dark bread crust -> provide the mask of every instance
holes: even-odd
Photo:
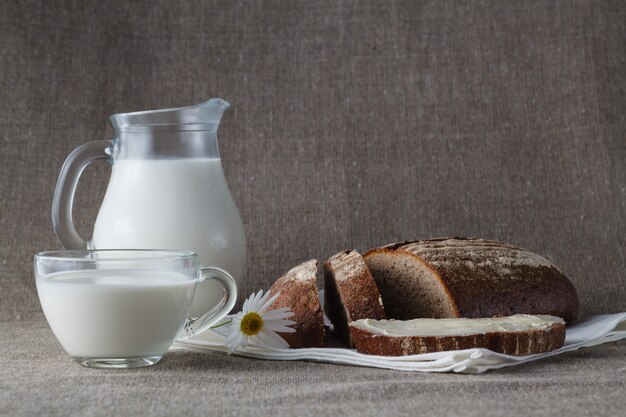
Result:
[[[495,241],[472,238],[442,238],[428,240],[400,242],[370,250],[363,255],[367,263],[368,258],[377,254],[392,256],[408,257],[427,266],[436,275],[444,290],[450,296],[448,301],[456,312],[455,317],[474,318],[526,314],[551,315],[563,318],[568,323],[576,320],[578,313],[578,297],[575,287],[563,273],[543,257],[508,244]]]
[[[269,290],[272,296],[279,292],[281,293],[272,305],[271,310],[283,307],[289,307],[295,314],[291,319],[298,322],[292,326],[297,331],[293,333],[277,333],[293,348],[322,347],[325,330],[323,319],[323,312],[320,304],[316,280],[317,272],[317,260],[310,260],[293,268],[275,282]]]
[[[403,356],[426,353],[480,348],[484,348],[497,352],[509,355],[521,356],[553,351],[563,346],[565,339],[566,329],[564,323],[554,323],[547,329],[535,329],[517,332],[493,332],[482,334],[455,336],[407,336],[399,337],[379,335],[351,326],[352,336],[358,352],[371,355],[390,356]]]
[[[386,319],[381,297],[375,282],[361,255],[356,251],[348,249],[334,255],[324,262],[324,285],[325,293],[324,308],[329,318],[335,326],[335,333],[345,341],[349,346],[353,347],[350,334],[349,322],[364,318],[381,319]]]

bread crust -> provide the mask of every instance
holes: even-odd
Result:
[[[515,332],[491,332],[480,334],[453,336],[387,336],[376,334],[351,326],[352,336],[358,352],[371,355],[390,356],[403,356],[435,352],[450,351],[477,348],[483,348],[509,355],[521,356],[547,352],[555,350],[563,346],[565,340],[566,330],[564,323],[554,323],[547,329],[537,329]]]
[[[427,266],[441,283],[456,313],[455,317],[473,318],[527,314],[551,315],[563,318],[568,323],[576,320],[578,313],[578,297],[575,287],[563,273],[546,259],[540,256],[508,244],[495,241],[473,238],[440,238],[427,240],[399,242],[367,251],[363,256],[366,260],[376,254],[408,257]]]
[[[293,268],[276,281],[269,290],[271,296],[281,293],[272,305],[271,310],[283,307],[289,307],[294,313],[292,320],[297,321],[293,326],[295,333],[277,333],[293,348],[322,347],[325,330],[323,319],[323,312],[319,300],[317,285],[317,260],[312,259]]]
[[[349,346],[353,347],[350,335],[349,322],[364,318],[381,319],[386,318],[381,296],[371,274],[360,254],[354,250],[348,249],[334,255],[324,262],[325,311],[335,326],[335,331]],[[337,311],[343,306],[343,311]],[[345,318],[340,315],[345,314]]]

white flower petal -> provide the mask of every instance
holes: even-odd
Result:
[[[243,348],[247,347],[247,346],[249,342],[248,338],[243,334],[240,334],[238,339],[237,341],[238,347]]]
[[[267,331],[262,332],[257,335],[258,344],[263,347],[266,347],[279,349],[283,349],[290,348],[288,344],[284,339],[274,332],[270,330],[265,330]]]
[[[237,332],[232,332],[224,339],[224,343],[225,345],[229,345],[231,343],[237,338],[238,334]]]
[[[269,311],[267,312],[278,312],[287,313],[293,311],[288,307],[279,307],[281,308],[276,308]]]
[[[287,319],[294,316],[294,312],[281,312],[273,310],[262,314],[262,316],[264,320],[276,320]]]
[[[263,298],[263,290],[260,290],[254,297],[250,306],[250,310],[258,312],[259,301]]]
[[[244,315],[249,312],[252,311],[257,311],[256,305],[256,301],[258,297],[260,297],[263,292],[263,290],[262,290],[257,293],[252,293],[244,302],[243,309],[242,307],[242,312]]]
[[[292,320],[288,318],[284,319],[280,319],[276,320],[277,319],[270,320],[268,321],[274,322],[279,321],[284,324],[286,325],[291,324],[296,324],[297,322],[296,320]]]
[[[266,320],[264,323],[267,325],[278,325],[289,326],[295,324],[296,324],[296,322],[292,320],[284,319],[274,319],[272,320]]]
[[[255,303],[256,311],[259,311],[259,309],[267,299],[270,295],[269,291],[265,292],[261,292],[262,296],[261,296],[257,294],[257,296],[255,300],[254,299]]]
[[[241,344],[244,338],[243,334],[239,333],[235,333],[233,338],[229,343],[225,343],[225,344],[228,348],[228,353],[229,355],[235,352]]]
[[[282,319],[284,320],[273,320],[266,322],[267,324],[272,325],[276,325],[291,326],[298,323],[292,320],[288,320]]]
[[[234,344],[238,345],[239,343],[239,339],[241,339],[242,334],[240,331],[238,331],[230,333],[224,342],[226,344],[230,344],[230,345]]]
[[[249,338],[242,334],[241,336],[241,340],[239,345],[241,348],[245,348],[248,346],[249,342]]]
[[[274,302],[279,296],[280,294],[280,292],[279,292],[275,294],[270,298],[266,300],[262,300],[263,302],[259,310],[260,313],[262,313],[266,311]]]
[[[284,307],[277,309],[273,309],[263,312],[264,316],[265,315],[271,314],[269,315],[278,314],[286,314],[290,315],[294,314],[290,309],[289,307]]]
[[[283,325],[275,324],[271,323],[273,324],[266,324],[265,328],[276,332],[289,333],[294,333],[296,330],[290,327],[285,326]]]
[[[238,328],[237,330],[233,331],[225,338],[224,343],[226,345],[232,344],[235,340],[237,340],[242,333],[241,333]]]

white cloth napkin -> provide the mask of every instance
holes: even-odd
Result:
[[[477,374],[494,369],[517,365],[579,349],[626,338],[626,312],[614,314],[594,316],[583,319],[568,327],[564,346],[556,351],[526,356],[517,356],[505,355],[481,348],[395,357],[367,355],[359,353],[355,350],[346,348],[267,349],[262,349],[250,346],[236,351],[235,355],[268,360],[303,360],[381,368],[404,371],[425,372],[449,372]],[[228,325],[214,330],[207,331],[191,339],[176,344],[172,349],[182,349],[196,351],[215,351],[228,352],[222,341],[228,332]]]

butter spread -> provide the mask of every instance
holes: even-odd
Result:
[[[361,319],[350,323],[351,326],[376,334],[395,337],[412,336],[460,336],[498,332],[515,332],[531,330],[545,330],[556,323],[564,323],[563,319],[557,317],[545,315],[529,315],[520,314],[512,316],[491,318],[478,318],[474,319],[462,318],[437,319],[387,320]]]

